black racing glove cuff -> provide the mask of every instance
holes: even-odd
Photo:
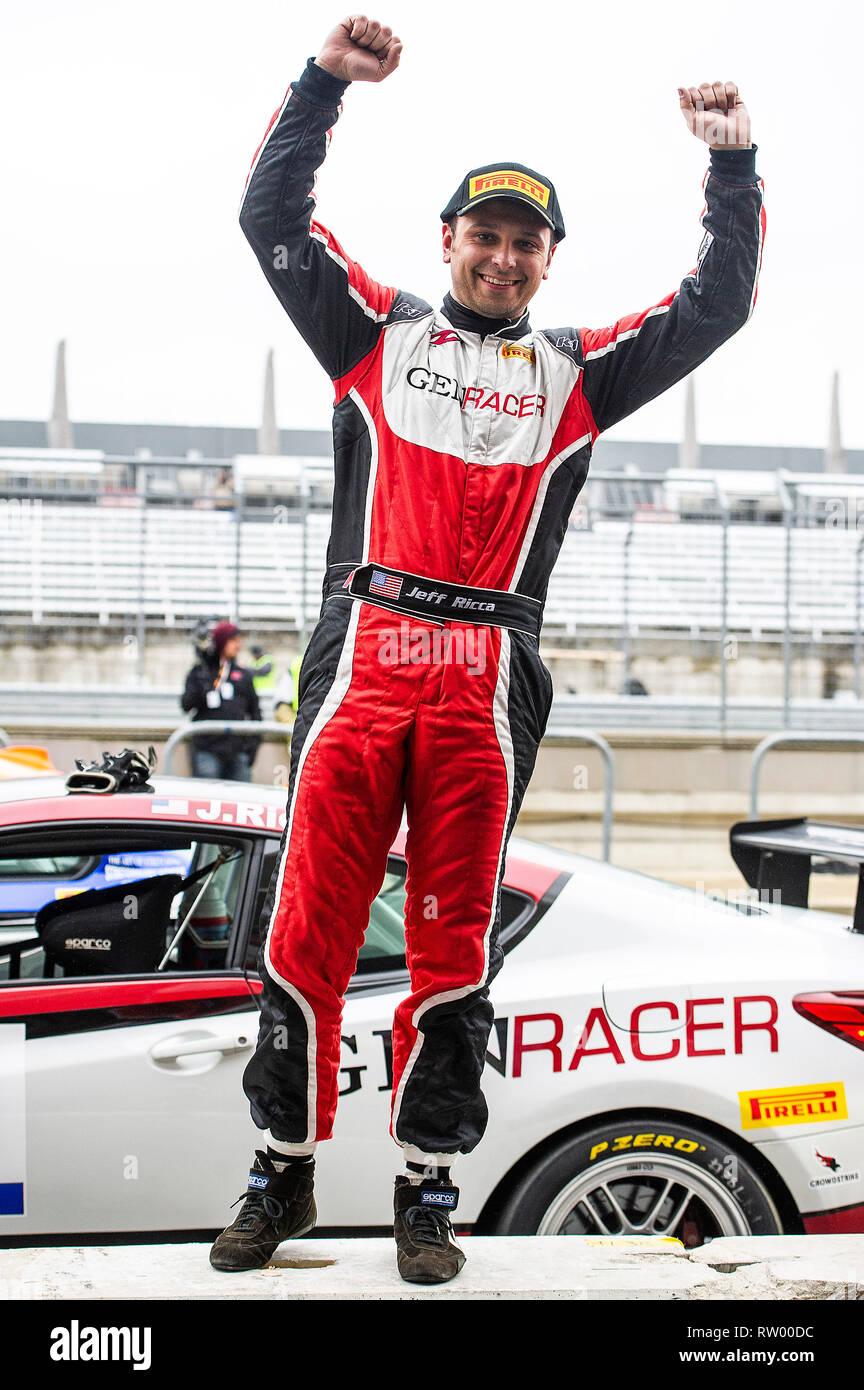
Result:
[[[753,144],[750,149],[736,150],[729,150],[721,148],[711,148],[710,153],[710,173],[718,178],[722,183],[744,186],[754,184],[758,179],[755,166],[755,157],[758,146]]]
[[[300,78],[292,86],[292,93],[308,105],[322,109],[337,109],[345,91],[350,84],[337,78],[316,64],[314,58],[310,57]]]

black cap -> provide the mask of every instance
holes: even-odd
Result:
[[[542,216],[551,228],[556,243],[565,237],[565,228],[555,189],[550,180],[531,169],[518,163],[505,161],[470,170],[441,214],[442,221],[447,222],[486,201],[498,197],[507,197],[524,203]]]

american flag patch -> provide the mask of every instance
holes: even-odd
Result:
[[[374,569],[369,584],[369,592],[392,598],[398,598],[402,587],[402,579]]]
[[[156,815],[175,815],[184,816],[188,815],[188,801],[182,799],[166,798],[154,798],[151,803],[151,814]]]

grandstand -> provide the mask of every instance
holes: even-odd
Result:
[[[619,695],[637,670],[653,694],[736,697],[790,697],[795,662],[799,698],[817,699],[836,690],[861,698],[861,520],[864,515],[864,451],[846,451],[839,473],[819,449],[702,445],[697,469],[677,468],[678,446],[600,440],[587,483],[574,511],[547,594],[543,645],[561,692]],[[89,647],[94,657],[133,641],[139,685],[175,682],[188,659],[190,634],[198,622],[229,616],[282,650],[282,659],[304,645],[320,607],[332,497],[331,441],[325,431],[280,431],[281,456],[256,454],[256,431],[152,425],[74,425],[75,448],[47,448],[45,422],[0,422],[0,613],[7,679],[57,680],[57,665]],[[726,661],[730,642],[748,655],[733,668]],[[110,661],[95,678],[109,679]]]
[[[122,625],[141,618],[149,629],[186,627],[213,614],[231,613],[247,624],[298,633],[314,619],[320,605],[330,513],[283,504],[278,514],[251,507],[239,520],[234,509],[122,504],[103,499],[97,504],[32,501],[0,515],[0,607],[8,626]],[[583,510],[568,530],[549,588],[543,633],[548,638],[615,638],[623,632],[715,640],[724,632],[763,642],[781,641],[787,629],[817,642],[826,637],[851,640],[859,623],[861,533],[854,530],[683,520],[676,514],[635,513],[630,521],[596,515],[587,526]],[[787,546],[791,586],[787,597]],[[725,543],[727,582],[723,583]]]

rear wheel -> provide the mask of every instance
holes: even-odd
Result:
[[[738,1151],[690,1123],[663,1124],[656,1116],[635,1115],[593,1127],[547,1154],[522,1180],[507,1200],[494,1229],[496,1234],[577,1235],[647,1235],[676,1237],[689,1249],[719,1236],[782,1234],[782,1221],[771,1194],[752,1164]]]

